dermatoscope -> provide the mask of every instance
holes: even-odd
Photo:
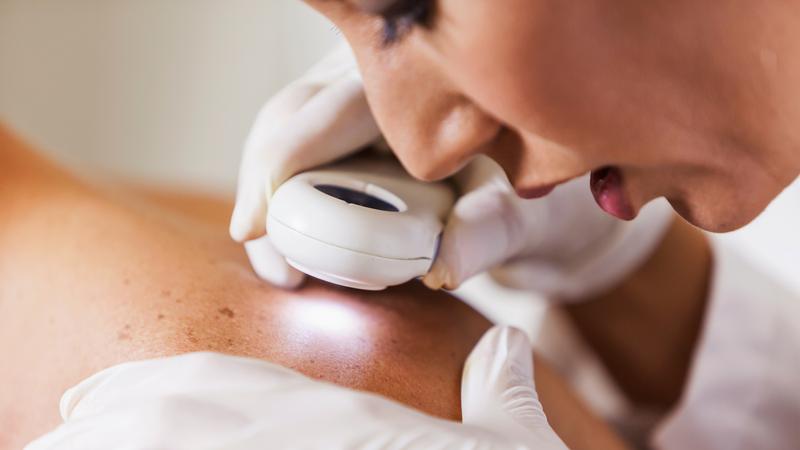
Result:
[[[422,182],[411,177],[391,155],[359,155],[350,159],[301,173],[289,179],[276,190],[269,203],[267,229],[272,243],[290,265],[309,275],[338,285],[365,290],[381,290],[425,275],[434,261],[445,222],[455,200],[454,191],[447,182]]]

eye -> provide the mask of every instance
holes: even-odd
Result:
[[[433,0],[398,0],[376,14],[382,17],[384,22],[383,29],[383,43],[387,46],[395,43],[401,40],[413,27],[418,25],[425,26],[429,24],[433,9]]]

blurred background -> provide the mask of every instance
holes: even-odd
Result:
[[[230,196],[234,195],[241,145],[260,106],[282,86],[297,77],[339,40],[336,30],[323,18],[297,0],[0,0],[0,118],[65,164],[79,170],[117,174],[139,182],[181,187]],[[800,299],[800,183],[796,182],[759,219],[744,229],[717,238],[737,247],[767,273],[771,273],[797,289]],[[535,335],[541,323],[543,304],[524,300],[532,295],[500,289],[480,276],[459,293],[496,320],[515,324]],[[601,390],[587,376],[582,391],[596,397]],[[553,347],[568,345],[569,338],[556,334]]]
[[[281,86],[298,75],[331,47],[338,37],[332,26],[298,0],[0,0],[0,117],[65,163],[115,171],[145,181],[194,186],[232,194],[235,183],[240,149],[251,122],[262,103]]]

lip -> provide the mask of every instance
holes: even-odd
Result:
[[[631,220],[635,218],[636,212],[632,206],[628,195],[625,189],[624,177],[622,172],[619,168],[611,166],[607,166],[591,172],[590,183],[590,188],[595,200],[599,207],[609,214],[623,220]]]
[[[551,184],[543,186],[535,187],[519,187],[515,188],[515,191],[518,196],[525,199],[534,199],[543,197],[547,195],[553,191],[558,184]]]

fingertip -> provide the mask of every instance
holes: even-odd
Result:
[[[452,265],[447,258],[448,252],[443,249],[439,254],[428,273],[422,279],[424,285],[432,290],[437,290],[446,289],[450,290],[455,289],[461,284],[461,280],[453,275]]]
[[[243,224],[240,222],[236,222],[232,221],[229,228],[229,233],[232,239],[237,242],[242,243],[256,239],[257,239],[265,235],[265,230],[263,226],[259,227],[255,227],[251,224]]]
[[[255,240],[245,242],[245,249],[254,271],[259,278],[275,286],[285,289],[291,290],[300,287],[304,282],[306,275],[288,264],[283,256],[279,254],[272,244],[268,236],[264,236]]]
[[[295,290],[300,288],[304,283],[307,277],[305,274],[289,266],[283,267],[271,267],[266,270],[264,268],[256,269],[254,265],[254,270],[257,276],[264,281],[275,287],[286,290]]]
[[[229,227],[229,234],[231,238],[235,241],[239,243],[243,243],[246,239],[247,235],[247,230],[245,230],[241,227],[240,223],[235,216],[231,220]]]
[[[266,205],[252,205],[245,201],[238,201],[233,210],[229,227],[229,233],[232,239],[240,243],[257,239],[266,234]]]
[[[304,273],[298,270],[288,266],[288,269],[283,278],[282,283],[278,285],[284,289],[290,290],[294,290],[300,288],[304,283],[307,277]]]
[[[498,325],[487,331],[481,338],[468,357],[467,361],[471,367],[482,367],[497,370],[501,367],[513,368],[511,378],[505,377],[496,378],[498,374],[480,373],[474,375],[481,379],[484,385],[498,382],[526,384],[532,382],[532,360],[533,350],[528,336],[522,331],[515,327]],[[469,375],[465,370],[464,377]]]
[[[532,357],[532,349],[530,341],[526,333],[515,327],[498,325],[486,332],[476,348],[480,347],[487,349],[490,354],[495,355],[501,355],[506,358],[521,358],[526,359]]]
[[[429,273],[425,275],[422,279],[423,284],[428,288],[435,291],[440,289],[444,286],[444,282],[439,273],[433,269]]]

